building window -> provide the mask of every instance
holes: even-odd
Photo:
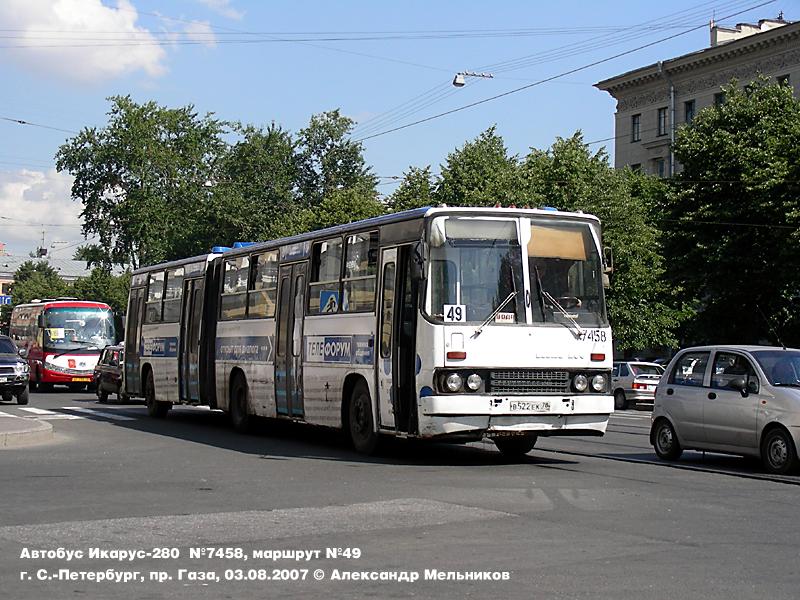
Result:
[[[663,107],[658,109],[657,114],[657,127],[658,135],[661,136],[665,135],[667,132],[667,108]]]
[[[631,170],[635,172],[640,172],[642,171],[642,167],[641,163],[636,163],[630,165]]]
[[[777,77],[776,80],[779,86],[780,85],[784,85],[789,86],[790,84],[790,76],[789,74],[785,74]]]
[[[636,142],[640,141],[640,128],[641,114],[636,114],[631,117],[631,142]]]
[[[696,106],[695,100],[684,101],[685,124],[690,124],[693,120],[695,116]]]
[[[664,158],[658,158],[654,160],[654,173],[660,178],[666,177],[666,162]]]
[[[722,106],[725,102],[726,96],[724,92],[714,93],[714,106],[718,107]]]

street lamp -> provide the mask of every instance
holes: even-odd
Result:
[[[463,87],[466,82],[466,77],[493,78],[493,74],[489,73],[480,73],[468,71],[458,72],[455,76],[451,84],[456,87]]]

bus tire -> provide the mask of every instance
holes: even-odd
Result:
[[[17,395],[16,399],[18,405],[27,405],[29,401],[29,392],[27,387],[24,387]]]
[[[356,451],[360,453],[369,455],[375,452],[379,441],[378,434],[374,428],[371,399],[367,384],[361,380],[354,386],[348,406],[348,426],[350,438]]]
[[[234,377],[230,389],[229,410],[231,422],[234,429],[240,432],[245,432],[249,431],[252,425],[252,416],[249,410],[249,393],[247,384],[245,378],[242,374],[238,373]]]
[[[533,449],[538,439],[537,435],[528,435],[526,436],[512,436],[495,438],[493,441],[500,453],[505,457],[511,459],[520,459]]]
[[[161,419],[165,418],[171,406],[169,402],[162,402],[157,400],[155,394],[155,388],[152,370],[148,371],[148,372],[145,384],[145,399],[148,415],[154,418]]]

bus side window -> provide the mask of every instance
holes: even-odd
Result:
[[[342,238],[333,238],[328,240],[314,244],[312,252],[311,274],[309,287],[308,314],[333,313],[339,312],[340,304],[340,277],[342,253]]]
[[[156,323],[161,321],[162,317],[162,302],[164,291],[165,274],[164,271],[150,273],[149,278],[148,292],[145,315],[145,323]]]
[[[383,282],[383,303],[381,319],[381,341],[380,352],[382,358],[387,358],[391,356],[391,349],[393,326],[394,298],[395,294],[395,279],[396,267],[394,262],[384,265]]]
[[[247,291],[249,276],[249,256],[243,256],[225,260],[223,268],[223,288],[220,302],[221,310],[221,319],[226,320],[241,319],[246,316],[247,304]]]
[[[175,269],[169,269],[166,274],[166,281],[164,297],[162,318],[164,322],[177,322],[180,317],[181,302],[183,289],[184,270],[183,266]]]
[[[265,318],[274,316],[277,297],[278,271],[278,250],[271,252],[252,256],[252,267],[248,298],[248,317],[253,318]]]
[[[347,236],[346,247],[345,265],[343,281],[343,293],[342,310],[348,312],[372,311],[374,307],[376,274],[377,276],[378,232],[370,232]]]

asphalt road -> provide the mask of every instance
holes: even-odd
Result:
[[[0,412],[50,419],[56,431],[52,444],[0,451],[0,594],[4,598],[489,598],[796,598],[800,580],[797,512],[800,477],[768,477],[753,460],[688,452],[676,466],[658,462],[648,442],[649,414],[631,411],[615,414],[605,438],[545,438],[522,464],[507,463],[489,444],[452,446],[393,441],[377,457],[355,455],[333,432],[287,424],[263,423],[252,436],[234,433],[221,413],[191,408],[174,409],[165,421],[149,420],[142,405],[99,405],[91,395],[65,392],[32,395],[29,407],[0,403]],[[94,581],[109,576],[133,581]]]

